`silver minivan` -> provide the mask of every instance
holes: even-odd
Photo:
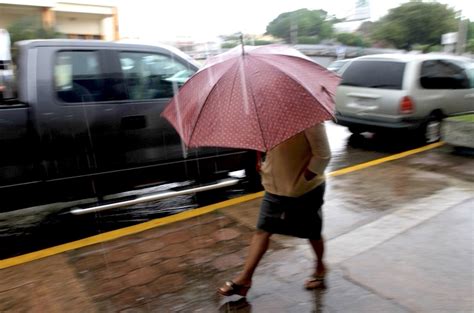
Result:
[[[333,62],[328,65],[327,68],[329,70],[339,74],[342,73],[342,72],[344,68],[351,60],[352,59],[341,59]]]
[[[343,70],[341,83],[336,92],[336,123],[349,127],[350,132],[359,133],[366,131],[395,130],[416,130],[426,142],[433,142],[440,139],[441,120],[447,116],[470,112],[474,112],[474,92],[473,61],[469,59],[445,55],[438,55],[422,54],[418,55],[406,54],[387,54],[360,57],[352,60]]]

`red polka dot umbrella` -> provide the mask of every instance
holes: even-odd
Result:
[[[210,146],[240,148],[267,151],[287,139],[316,124],[333,118],[334,106],[333,97],[340,78],[291,47],[273,46],[245,47],[245,52],[241,46],[213,58],[199,71],[187,81],[171,101],[162,114],[176,129],[188,147]]]

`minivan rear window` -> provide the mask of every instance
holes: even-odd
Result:
[[[372,88],[389,89],[402,90],[403,76],[406,63],[393,61],[376,61],[362,60],[360,61],[353,61],[345,71],[343,72],[341,85],[361,87]]]

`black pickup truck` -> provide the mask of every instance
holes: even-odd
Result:
[[[217,148],[186,149],[172,126],[159,115],[182,83],[198,69],[193,62],[177,52],[163,47],[95,41],[69,40],[36,40],[21,42],[16,45],[16,99],[0,100],[0,212],[53,202],[62,202],[93,197],[99,202],[107,195],[172,181],[184,181],[207,182],[225,177],[229,172],[244,169],[249,173],[254,170],[255,154],[249,151]]]

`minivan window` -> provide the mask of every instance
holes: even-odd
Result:
[[[195,71],[187,66],[168,56],[160,54],[137,52],[120,52],[120,59],[121,67],[129,99],[134,100],[142,100],[173,97],[174,89],[182,85]]]
[[[420,84],[422,88],[427,89],[466,89],[470,88],[470,82],[465,70],[460,66],[447,60],[429,60],[422,63],[420,77]]]
[[[71,103],[105,101],[104,81],[99,62],[99,56],[97,51],[61,51],[57,53],[54,71],[55,88],[58,98],[65,102]]]
[[[402,89],[404,71],[406,63],[394,61],[361,60],[359,61],[353,61],[343,73],[341,85],[361,87],[387,89],[394,89],[398,90]]]
[[[345,59],[343,60],[339,60],[335,61],[328,65],[327,69],[337,73],[341,72],[339,71],[351,60]]]

